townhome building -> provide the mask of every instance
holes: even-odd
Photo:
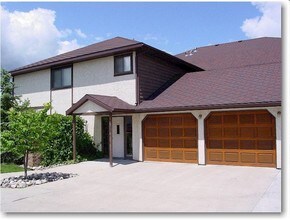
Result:
[[[44,103],[51,102],[53,107],[50,113],[55,112],[72,116],[80,115],[87,123],[87,130],[93,137],[97,148],[111,158],[128,158],[139,161],[183,162],[204,165],[209,164],[270,167],[281,168],[282,149],[281,140],[281,95],[282,88],[281,57],[281,39],[267,37],[194,48],[174,56],[144,43],[120,37],[116,37],[15,69],[11,71],[15,85],[15,94],[29,100],[32,108],[41,109]]]

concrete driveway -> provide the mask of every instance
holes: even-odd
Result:
[[[3,212],[281,212],[281,171],[273,168],[264,168],[208,165],[202,166],[180,163],[146,162],[135,162],[123,160],[117,160],[114,167],[110,168],[106,160],[81,163],[59,167],[43,171],[44,172],[61,172],[78,173],[77,177],[22,189],[1,189],[1,208]],[[2,174],[1,179],[7,176],[19,175],[14,173],[12,174]]]

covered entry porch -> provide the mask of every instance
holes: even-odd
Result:
[[[70,108],[66,112],[67,115],[72,115],[73,119],[73,160],[77,159],[76,158],[77,140],[76,131],[76,116],[88,116],[88,115],[97,117],[102,121],[98,126],[94,126],[97,132],[101,134],[101,149],[105,156],[109,156],[110,166],[113,166],[113,157],[122,158],[127,158],[128,156],[132,156],[132,114],[134,110],[135,106],[133,106],[116,97],[99,95],[95,95],[87,94]]]

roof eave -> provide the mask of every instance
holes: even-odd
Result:
[[[49,63],[45,64],[40,64],[32,67],[28,67],[23,69],[10,71],[11,75],[15,76],[27,73],[41,70],[49,68],[56,66],[64,65],[73,63],[85,61],[103,57],[109,56],[120,53],[125,52],[139,48],[145,45],[142,43],[136,43],[136,44],[112,49],[94,53],[83,55],[54,62],[53,61]]]
[[[162,55],[167,57],[179,64],[185,66],[193,71],[193,70],[196,71],[204,71],[204,69],[186,61],[176,56],[170,54],[164,51],[158,49],[146,44],[143,45],[153,51],[155,51]]]
[[[114,108],[93,97],[92,95],[88,94],[87,94],[77,102],[66,111],[66,115],[72,115],[76,114],[77,116],[77,113],[74,113],[75,111],[85,103],[88,101],[91,101],[97,105],[98,105],[105,109],[107,111],[105,112],[103,111],[99,113],[134,113],[135,111],[135,109],[132,105],[132,108]],[[95,114],[99,112],[97,112],[93,113],[92,111],[90,114]],[[80,115],[83,113],[79,113]]]
[[[97,100],[91,96],[87,94],[76,103],[71,106],[66,112],[66,115],[73,115],[76,110],[86,102],[89,101],[91,101],[97,105],[101,106],[103,108],[109,112],[112,112],[113,110],[114,109],[105,104]]]
[[[237,103],[225,104],[207,105],[187,106],[175,106],[171,107],[149,108],[144,108],[136,109],[135,111],[136,113],[157,112],[164,112],[177,111],[196,110],[210,110],[217,109],[246,108],[265,107],[270,107],[281,106],[281,101],[275,101],[273,102],[262,102],[242,103]]]

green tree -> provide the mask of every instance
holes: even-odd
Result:
[[[9,72],[1,68],[1,91],[0,112],[1,118],[0,123],[1,121],[0,128],[1,132],[7,129],[9,121],[8,117],[8,113],[10,108],[14,108],[20,111],[26,110],[29,106],[29,100],[21,101],[19,96],[14,96],[13,92],[14,88],[14,84],[12,80],[12,77]],[[10,152],[2,152],[1,150],[0,154],[1,158],[1,163],[19,163],[21,159],[15,159],[17,158],[15,154]]]
[[[14,83],[13,83],[11,74],[7,71],[2,68],[1,69],[1,103],[0,107],[1,121],[1,131],[7,129],[8,121],[9,121],[8,117],[8,113],[11,108],[13,107],[19,111],[21,111],[26,110],[29,106],[29,102],[28,100],[22,101],[20,100],[20,96],[16,96],[13,94],[14,88]]]
[[[20,157],[24,156],[24,171],[25,177],[27,177],[28,157],[29,153],[39,152],[48,145],[46,144],[54,135],[52,127],[51,117],[48,117],[47,113],[51,106],[50,104],[45,104],[44,109],[38,112],[32,109],[28,109],[24,111],[18,111],[14,108],[10,109],[8,113],[8,117],[9,123],[7,129],[2,132],[1,139],[1,152],[11,152]]]
[[[16,98],[13,94],[14,84],[12,81],[12,79],[10,73],[5,70],[1,68],[1,131],[7,127],[8,119],[8,113],[9,109],[16,105]]]

